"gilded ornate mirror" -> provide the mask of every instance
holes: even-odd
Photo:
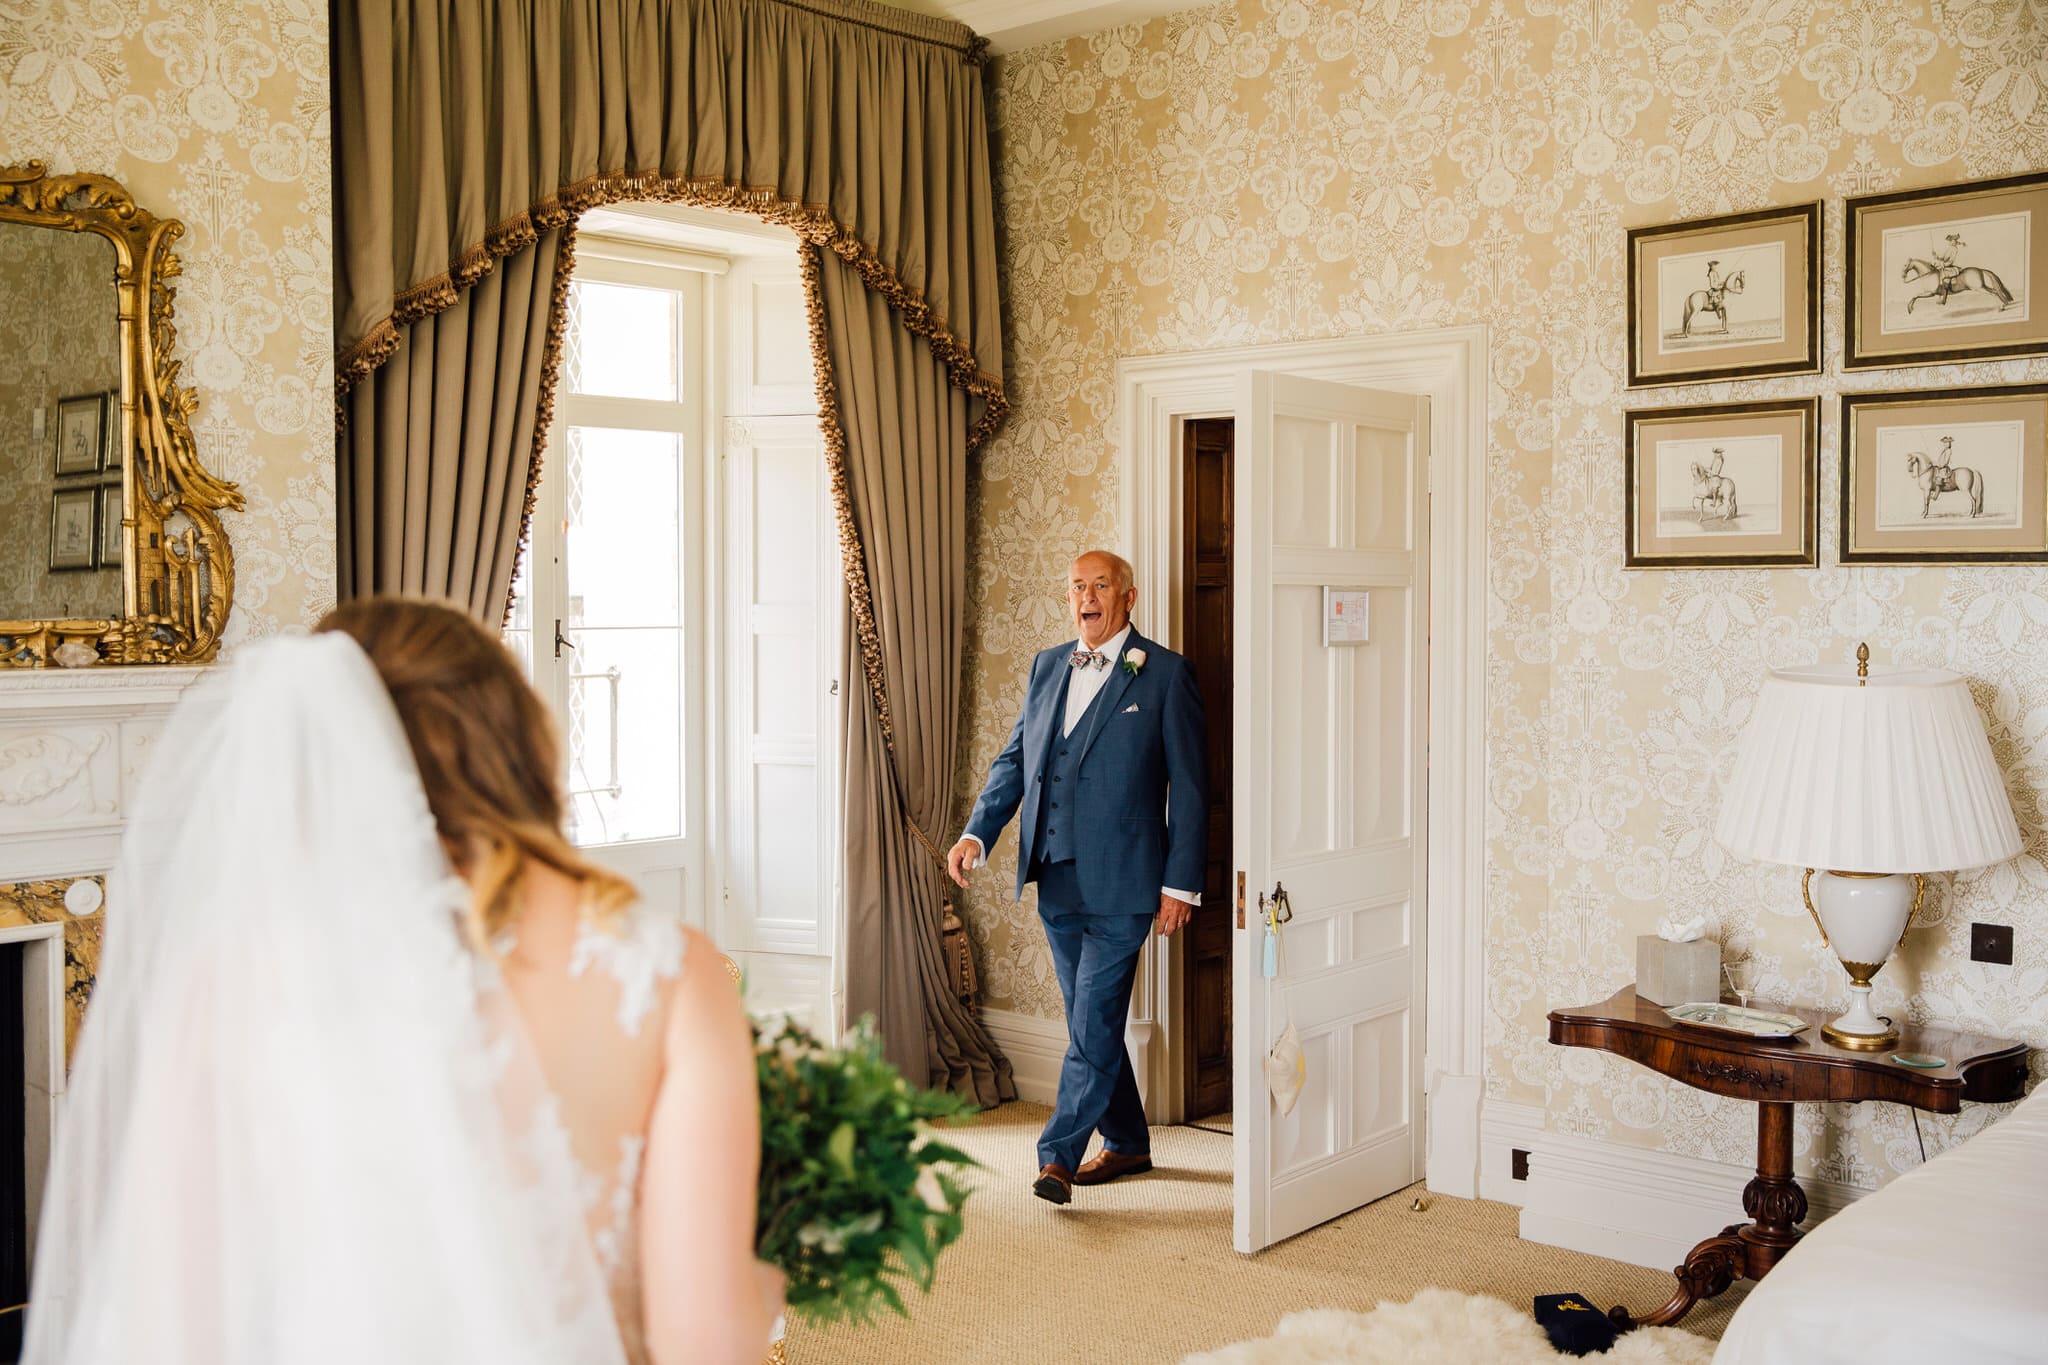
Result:
[[[170,247],[183,225],[148,213],[116,182],[94,174],[48,175],[42,163],[0,168],[0,668],[203,662],[216,653],[233,594],[233,557],[217,513],[244,505],[234,484],[214,478],[199,463],[189,427],[196,397],[176,382],[172,282],[180,266]]]

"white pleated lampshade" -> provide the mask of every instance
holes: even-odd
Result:
[[[1911,873],[1975,868],[1999,862],[2021,852],[2020,832],[1973,700],[1961,675],[1941,670],[1875,670],[1861,686],[1853,664],[1776,670],[1766,679],[1723,797],[1715,836],[1728,850],[1753,859],[1820,869],[1877,873]]]

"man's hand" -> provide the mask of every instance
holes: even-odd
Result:
[[[1158,911],[1155,920],[1155,929],[1161,937],[1170,936],[1186,925],[1192,917],[1193,907],[1186,902],[1162,892]]]
[[[967,874],[980,865],[982,848],[975,840],[963,837],[950,850],[947,862],[947,872],[955,883],[964,888],[968,885]]]

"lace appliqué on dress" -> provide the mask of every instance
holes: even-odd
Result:
[[[644,1136],[631,1133],[620,1138],[620,1157],[609,1200],[609,1220],[596,1231],[593,1241],[598,1264],[608,1278],[616,1275],[632,1248],[637,1222],[637,1185],[640,1167],[646,1144]]]
[[[620,989],[616,1020],[624,1034],[636,1037],[657,1001],[659,984],[675,977],[681,969],[684,942],[681,923],[675,918],[655,910],[641,902],[628,907],[609,923],[595,923],[586,911],[580,920],[569,966],[571,976],[580,976],[595,964],[612,977]]]

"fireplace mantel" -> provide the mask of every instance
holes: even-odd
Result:
[[[30,670],[0,673],[0,883],[101,873],[111,868],[140,770],[171,708],[206,668],[153,666],[80,670]]]

